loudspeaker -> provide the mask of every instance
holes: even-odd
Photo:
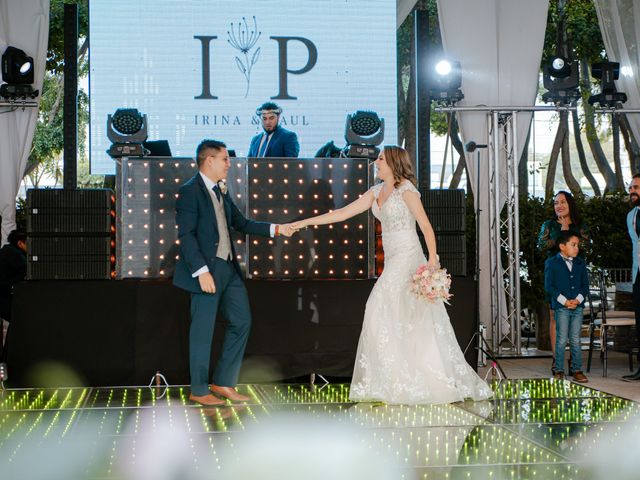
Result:
[[[441,265],[453,276],[467,276],[466,243],[466,201],[464,189],[441,189],[439,190],[429,190],[421,191],[421,199],[427,215],[436,235],[436,243]],[[376,275],[382,274],[384,256],[382,246],[380,224],[376,220],[375,244],[376,256]],[[421,232],[417,226],[419,236],[424,250],[426,253],[426,244]]]
[[[464,189],[433,189],[420,192],[423,205],[436,234],[441,233],[465,232],[466,228],[466,202]]]
[[[436,244],[441,266],[447,269],[448,273],[455,276],[467,276],[466,259],[466,238],[464,233],[436,233]],[[426,251],[426,243],[423,236],[419,233],[419,237],[424,250]]]
[[[86,234],[111,235],[115,229],[114,221],[115,211],[115,197],[112,191],[107,189],[66,190],[60,189],[30,189],[27,193],[27,234],[31,236],[41,235],[47,236],[53,233],[74,235]]]
[[[466,241],[465,233],[466,229],[466,201],[464,189],[432,189],[421,191],[421,197],[424,208],[435,232],[438,253],[441,265],[453,276],[467,276]],[[421,235],[421,241],[424,245],[424,240]]]
[[[53,279],[57,280],[90,279],[99,279],[106,280],[111,279],[115,258],[113,254],[114,242],[110,237],[76,237],[68,236],[64,237],[43,236],[39,237],[27,237],[28,262],[27,267],[27,279]]]
[[[114,277],[115,255],[115,197],[112,191],[107,189],[78,190],[56,189],[29,189],[27,195],[27,279],[32,280],[61,279],[109,279]]]

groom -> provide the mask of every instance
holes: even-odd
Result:
[[[268,236],[284,235],[289,236],[293,233],[289,225],[278,225],[246,219],[234,204],[223,182],[230,167],[230,160],[225,144],[215,140],[203,140],[197,148],[196,155],[199,172],[180,188],[176,208],[180,253],[173,280],[174,285],[191,292],[191,319],[189,343],[191,389],[190,400],[206,406],[221,405],[225,403],[219,396],[234,401],[246,401],[250,398],[240,394],[235,389],[250,328],[251,318],[248,298],[229,232],[230,228],[244,233]],[[210,385],[209,378],[211,347],[215,322],[218,311],[228,320],[229,325],[226,331],[221,353]]]

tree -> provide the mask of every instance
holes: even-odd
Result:
[[[606,61],[605,50],[594,5],[592,0],[556,0],[550,2],[543,56],[543,62],[557,54],[561,54],[574,61],[579,63],[581,100],[576,104],[582,113],[572,113],[572,122],[576,147],[582,171],[596,194],[600,195],[600,189],[589,167],[580,135],[581,131],[585,132],[588,145],[593,157],[596,168],[605,180],[605,194],[624,187],[621,183],[622,175],[620,163],[614,159],[615,171],[606,156],[601,144],[602,121],[588,101],[595,88],[589,73],[589,64]],[[546,194],[552,193],[555,175],[555,163],[559,151],[564,151],[567,156],[563,155],[563,171],[567,184],[574,193],[579,189],[571,170],[568,148],[563,145],[568,139],[568,119],[561,114],[561,118],[547,173]],[[630,130],[626,129],[622,120],[621,128],[629,154],[631,159],[640,159],[640,149]]]
[[[64,3],[78,3],[78,30],[81,41],[77,56],[78,66],[78,78],[85,78],[88,73],[87,51],[89,46],[88,27],[88,0],[50,0],[50,21],[46,68],[36,129],[25,174],[36,188],[45,174],[60,182],[62,177],[58,161],[64,145],[63,132],[64,55]],[[80,183],[95,183],[96,179],[88,176],[88,165],[86,147],[86,129],[89,121],[87,92],[79,91],[78,96],[78,151],[79,165],[85,167],[79,172]]]
[[[416,145],[416,108],[415,85],[416,78],[415,61],[414,16],[409,15],[398,30],[397,35],[397,79],[398,101],[398,142],[405,147],[412,157],[415,157]],[[435,56],[442,51],[442,44],[438,18],[436,0],[420,0],[416,3],[415,10],[429,11],[429,54]],[[457,123],[451,123],[453,128],[449,129],[449,118],[443,113],[435,113],[432,105],[430,126],[432,132],[438,135],[444,135],[450,132],[453,136],[458,134]],[[457,140],[452,140],[454,147],[463,158],[462,144],[458,135]]]

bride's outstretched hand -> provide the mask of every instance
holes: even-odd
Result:
[[[291,228],[296,232],[300,230],[305,229],[308,227],[305,220],[301,220],[301,221],[291,223]]]
[[[432,257],[431,255],[428,261],[428,266],[432,268],[437,269],[441,268],[439,260],[439,258],[437,255],[433,255]]]

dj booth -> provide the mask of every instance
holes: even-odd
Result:
[[[198,171],[191,158],[121,158],[117,167],[115,231],[115,280],[31,280],[18,285],[15,290],[13,319],[9,335],[8,360],[14,384],[33,385],[32,373],[39,363],[53,360],[71,366],[89,385],[123,385],[146,384],[158,370],[173,384],[188,383],[189,295],[170,284],[178,252],[175,204],[178,188]],[[288,238],[233,237],[238,260],[246,274],[253,321],[241,381],[269,381],[296,377],[315,372],[326,376],[349,377],[352,371],[366,300],[375,280],[376,231],[373,217],[365,212],[343,223],[312,228]],[[289,222],[342,207],[364,193],[373,182],[373,173],[366,159],[331,158],[327,159],[233,159],[226,184],[238,208],[250,218],[277,223]],[[475,331],[475,284],[470,277],[454,277],[452,305],[448,309],[462,349],[466,346]],[[225,323],[219,318],[215,332],[213,356],[218,354]],[[466,359],[475,367],[475,349],[471,348]]]

